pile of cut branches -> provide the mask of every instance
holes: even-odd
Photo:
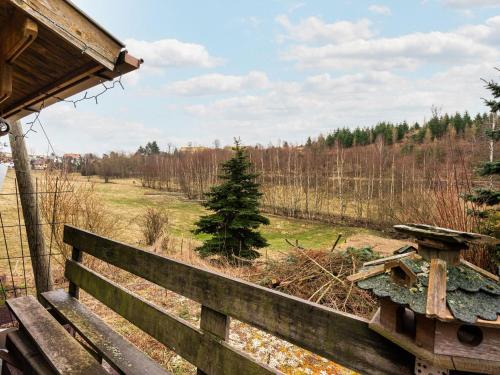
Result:
[[[297,244],[290,244],[294,247],[280,259],[271,261],[266,265],[263,273],[259,275],[258,280],[252,280],[264,286],[342,311],[365,317],[371,317],[377,306],[377,299],[369,293],[358,288],[353,283],[346,280],[348,276],[358,271],[364,262],[380,258],[370,247],[360,249],[350,248],[344,251],[321,251],[304,249]]]

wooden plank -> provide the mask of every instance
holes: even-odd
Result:
[[[433,258],[430,265],[428,287],[427,295],[426,316],[430,318],[446,317],[447,310],[446,303],[446,286],[447,268],[445,260]]]
[[[121,50],[124,47],[122,43],[118,41],[110,35],[71,3],[63,0],[8,0],[14,5],[38,22],[44,25],[67,42],[78,48],[108,69],[113,70]]]
[[[460,263],[470,268],[483,276],[498,282],[500,281],[500,277],[489,272],[469,262],[464,259],[460,259]]]
[[[435,330],[436,320],[428,318],[422,314],[415,314],[416,328],[415,342],[417,346],[420,346],[434,353]]]
[[[2,27],[0,31],[0,40],[2,40],[2,46],[1,44],[3,64],[4,63],[12,64],[19,55],[36,39],[38,32],[38,26],[34,21],[25,16],[20,12],[16,12]]]
[[[380,318],[379,309],[370,322],[370,327],[375,331],[382,335],[393,342],[397,343],[401,347],[420,359],[445,369],[453,369],[454,367],[452,357],[443,355],[438,355],[424,348],[417,345],[414,340],[407,335],[386,329],[380,322]]]
[[[24,373],[28,374],[51,375],[56,373],[49,365],[45,359],[29,338],[26,333],[17,330],[8,333],[6,341],[6,348],[13,356],[19,364]]]
[[[371,261],[363,263],[363,267],[378,265],[384,263],[388,261],[405,258],[408,257],[413,257],[416,253],[415,251],[411,251],[411,252],[400,254],[395,255],[378,259]]]
[[[20,102],[16,102],[4,109],[4,117],[10,119],[19,119],[32,113],[34,109],[40,110],[43,102],[45,108],[64,99],[82,92],[103,82],[103,76],[110,80],[130,72],[139,68],[142,61],[124,53],[120,59],[114,71],[110,72],[101,66],[96,64],[89,64],[74,72],[45,87],[28,97],[24,98]]]
[[[200,325],[200,329],[204,332],[211,334],[220,339],[227,341],[229,337],[230,317],[224,314],[222,314],[205,306],[201,306]],[[198,375],[205,375],[206,373],[200,369],[196,370]],[[208,357],[207,360],[211,360]]]
[[[0,54],[0,104],[4,101],[9,98],[12,93],[12,85],[13,79],[12,70],[12,66],[9,64],[1,62],[2,58]]]
[[[31,167],[26,145],[25,139],[20,121],[12,122],[11,120],[9,138],[15,170],[24,220],[32,266],[36,289],[38,295],[42,292],[47,291],[52,289],[53,283],[49,257],[49,252],[45,244],[43,227],[39,223],[39,218],[42,217],[39,205],[35,196],[36,191],[31,174]]]
[[[54,310],[54,312],[58,314],[63,318],[87,341],[89,345],[120,373],[132,375],[163,374],[168,374],[168,372],[146,355],[107,325],[101,319],[63,289],[44,293],[43,297]]]
[[[111,281],[80,264],[68,259],[66,263],[66,277],[81,288],[145,332],[176,352],[185,359],[208,374],[246,374],[250,375],[265,374],[276,374],[280,372],[259,363],[246,354],[238,351],[222,341],[216,339],[211,335],[204,334],[201,330],[123,288]]]
[[[64,227],[64,241],[98,258],[193,300],[203,305],[256,327],[352,369],[369,374],[412,374],[413,359],[408,353],[369,329],[367,320],[318,305],[295,297],[211,271],[193,266],[124,244],[69,226]]]
[[[42,354],[54,370],[59,374],[107,374],[103,367],[56,321],[34,297],[30,296],[27,296],[5,301],[19,322],[36,345]]]
[[[347,278],[348,281],[355,282],[380,274],[384,273],[386,271],[384,263],[380,265],[378,265],[374,266],[367,270],[365,270],[349,276]]]
[[[73,283],[70,280],[68,288],[69,295],[77,299],[79,298],[79,290],[78,286]],[[73,247],[72,250],[72,254],[71,259],[72,259],[76,262],[81,263],[83,258],[83,252],[75,247]]]
[[[483,336],[481,342],[476,346],[463,344],[458,339],[457,333],[459,328],[462,324],[458,322],[454,322],[446,323],[438,321],[436,322],[435,345],[435,353],[466,358],[473,358],[485,360],[490,360],[497,359],[498,365],[500,365],[500,336],[497,329],[493,328],[481,327],[480,330]]]

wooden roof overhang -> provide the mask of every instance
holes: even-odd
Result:
[[[115,78],[139,68],[142,61],[128,54],[123,44],[111,35],[70,2],[66,0],[0,0],[0,117],[10,120],[17,120],[61,100],[86,90],[101,83]]]

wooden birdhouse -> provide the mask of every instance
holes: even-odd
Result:
[[[421,375],[448,374],[452,371],[466,371],[470,373],[500,374],[500,284],[499,277],[462,259],[461,252],[471,244],[488,242],[499,243],[493,238],[475,234],[422,225],[398,225],[395,229],[415,237],[418,245],[417,251],[410,251],[366,263],[360,272],[349,277],[349,280],[357,282],[358,287],[372,292],[381,298],[381,305],[370,323],[370,328],[392,341],[415,356],[415,374]]]

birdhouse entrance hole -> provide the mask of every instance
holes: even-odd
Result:
[[[464,345],[471,347],[475,347],[480,345],[483,340],[483,333],[480,327],[471,325],[461,325],[457,331],[457,335],[458,341]]]

